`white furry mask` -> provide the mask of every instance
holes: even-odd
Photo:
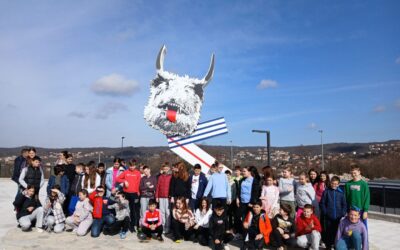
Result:
[[[206,76],[202,79],[191,78],[187,75],[183,77],[177,75],[163,70],[164,57],[166,53],[166,48],[164,45],[159,52],[156,64],[157,72],[156,77],[152,80],[150,88],[150,98],[144,110],[144,117],[148,124],[152,127],[159,130],[164,134],[168,136],[186,136],[192,134],[198,123],[200,116],[200,112],[203,101],[203,95],[204,89],[211,79],[214,71],[214,55],[212,55],[210,67]]]

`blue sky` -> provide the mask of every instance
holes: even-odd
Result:
[[[201,121],[225,116],[230,133],[205,142],[209,144],[228,145],[231,139],[234,145],[265,145],[265,139],[262,135],[250,133],[252,129],[271,129],[272,146],[319,144],[318,130],[324,130],[324,142],[364,142],[400,139],[400,28],[400,1],[158,1],[0,1],[0,113],[2,118],[0,128],[0,147],[27,145],[53,147],[120,146],[121,136],[126,136],[125,145],[140,146],[167,145],[165,138],[161,133],[148,127],[143,118],[143,110],[149,96],[149,82],[155,75],[155,59],[162,44],[166,44],[168,51],[163,67],[172,72],[200,78],[207,72],[211,52],[216,54],[216,67],[213,81],[207,86]]]

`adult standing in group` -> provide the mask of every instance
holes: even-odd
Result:
[[[115,158],[113,161],[113,166],[107,169],[106,172],[106,178],[105,182],[106,190],[106,196],[109,197],[117,191],[120,187],[119,183],[115,180],[117,180],[117,176],[121,174],[121,173],[125,171],[125,169],[124,167],[120,165],[120,158]]]
[[[173,175],[171,179],[170,187],[170,191],[171,203],[175,203],[177,197],[184,197],[186,202],[188,205],[191,194],[191,184],[189,181],[189,174],[185,165],[183,162],[179,162],[174,165],[173,170]]]
[[[144,175],[141,179],[140,184],[140,188],[139,186],[141,198],[140,199],[140,218],[144,218],[145,213],[148,208],[148,206],[150,199],[154,199],[155,198],[155,194],[157,183],[157,179],[155,175],[151,175],[151,171],[149,167],[145,165],[143,168]]]
[[[130,215],[130,221],[129,230],[132,232],[136,232],[135,227],[138,228],[139,224],[139,212],[140,208],[139,197],[139,189],[141,177],[141,173],[136,166],[136,160],[132,159],[129,163],[128,171],[126,170],[116,177],[116,182],[123,183],[123,190],[126,195],[126,199],[129,201]]]
[[[11,178],[14,182],[18,183],[17,184],[17,196],[20,192],[20,190],[19,185],[20,187],[19,179],[22,169],[23,168],[21,168],[24,161],[26,161],[26,160],[28,156],[28,152],[29,152],[27,148],[23,148],[21,151],[21,155],[15,158],[14,163],[13,174]]]
[[[217,167],[217,172],[213,173],[210,177],[205,191],[203,195],[203,197],[207,197],[210,192],[211,192],[212,202],[212,207],[215,208],[217,204],[218,203],[222,204],[225,208],[226,210],[226,205],[231,203],[231,188],[227,175],[223,172],[224,166],[218,162],[214,162]]]
[[[252,208],[255,203],[256,203],[260,196],[260,180],[258,174],[254,173],[254,169],[251,167],[243,167],[242,172],[243,177],[239,183],[239,186],[237,194],[236,204],[238,208],[237,212],[240,217],[243,222],[245,217]]]

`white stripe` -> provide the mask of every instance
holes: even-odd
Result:
[[[175,142],[174,141],[170,141],[169,143],[169,147],[172,147],[181,144],[189,143],[196,140],[204,140],[210,137],[214,136],[228,132],[228,129],[226,128],[220,130],[208,133],[194,137],[192,137]]]
[[[223,118],[209,122],[199,123],[197,127],[196,126],[196,130],[212,125],[224,122],[225,124],[225,119]]]
[[[195,135],[201,133],[211,130],[212,127],[203,130],[197,131],[200,129],[220,123],[224,122],[223,123],[225,124],[216,125],[215,127],[224,126],[222,125],[226,126],[225,120],[226,119],[222,118],[211,122],[199,123],[196,129],[192,134],[192,135],[186,137],[190,137]],[[175,137],[171,137],[171,139],[176,140],[178,140],[182,138],[182,137],[177,136]]]

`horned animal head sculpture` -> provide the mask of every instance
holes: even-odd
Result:
[[[211,80],[214,72],[214,53],[211,57],[211,61],[208,72],[203,79],[192,78],[186,75],[182,77],[178,75],[164,70],[164,60],[166,52],[166,48],[164,45],[160,50],[157,58],[156,65],[157,73],[155,78],[151,81],[149,101],[144,110],[144,117],[148,124],[152,127],[159,130],[164,134],[168,136],[186,136],[192,134],[198,123],[200,116],[200,112],[203,102],[204,89]]]

